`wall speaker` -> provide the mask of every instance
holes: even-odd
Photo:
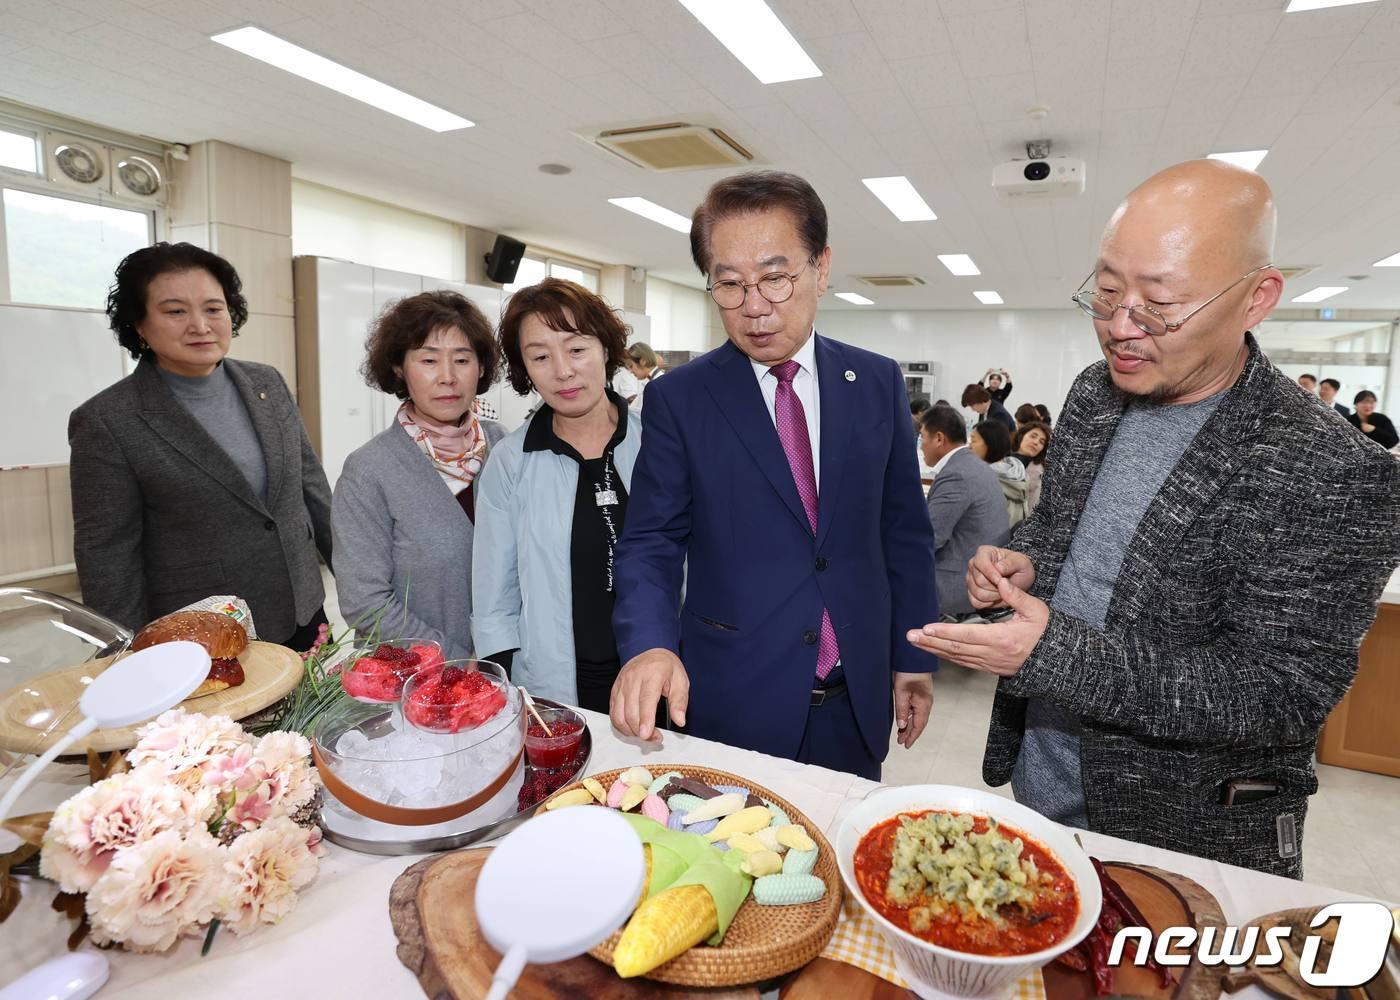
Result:
[[[503,284],[511,283],[515,277],[522,257],[526,248],[526,244],[502,235],[497,235],[492,250],[485,257],[486,276],[492,281]]]

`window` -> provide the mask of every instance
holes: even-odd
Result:
[[[3,192],[4,239],[8,266],[10,301],[18,303],[102,309],[118,263],[131,252],[151,244],[151,214],[6,188]]]
[[[578,284],[596,294],[599,288],[599,273],[596,269],[578,267],[552,260],[548,264],[550,276]]]
[[[536,284],[548,276],[548,265],[545,261],[529,256],[523,256],[518,266],[514,281],[506,284],[502,287],[507,296],[522,288]]]
[[[30,173],[38,173],[38,148],[35,135],[0,129],[0,166]]]
[[[647,276],[645,313],[650,317],[650,346],[657,350],[703,351],[707,349],[709,335],[707,311],[710,305],[709,297],[704,291]]]
[[[460,280],[465,272],[465,242],[462,227],[458,224],[294,178],[292,182],[292,254],[338,258],[373,267],[448,280]]]

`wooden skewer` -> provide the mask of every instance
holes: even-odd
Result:
[[[532,698],[524,687],[520,685],[520,690],[528,710],[544,729],[547,737],[554,737],[551,730],[538,711]]]

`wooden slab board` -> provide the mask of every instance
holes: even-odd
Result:
[[[1107,861],[1106,868],[1142,912],[1155,933],[1169,926],[1224,926],[1224,916],[1217,901],[1208,891],[1186,877],[1151,867]],[[781,991],[782,1000],[825,1000],[834,996],[844,1000],[906,1000],[916,995],[872,974],[841,962],[819,959],[806,966]],[[1217,970],[1208,970],[1194,961],[1188,968],[1174,970],[1179,983],[1174,990],[1163,990],[1153,972],[1124,965],[1115,972],[1115,995],[1168,1000],[1216,1000],[1222,992]],[[1053,962],[1042,970],[1047,1000],[1097,1000],[1091,975],[1074,971]]]
[[[474,904],[476,880],[490,848],[477,848],[425,859],[406,869],[395,882],[390,893],[390,919],[398,940],[397,957],[417,978],[426,995],[436,1000],[477,1000],[486,995],[500,957],[483,938],[476,921]],[[758,987],[707,989],[670,985],[646,979],[621,980],[610,967],[586,955],[568,961],[546,965],[528,965],[510,996],[515,1000],[570,1000],[584,996],[593,1000],[699,1000],[759,1000]]]
[[[106,657],[32,678],[0,695],[0,749],[24,753],[41,753],[58,740],[80,717],[75,708],[87,680],[100,674],[115,658]],[[303,676],[304,665],[298,653],[284,646],[253,640],[238,658],[246,676],[243,684],[182,702],[186,710],[212,715],[222,714],[237,720],[267,708],[291,692]],[[123,751],[135,745],[137,726],[95,730],[86,740],[77,742],[68,753]],[[47,736],[43,733],[54,717],[69,713]]]

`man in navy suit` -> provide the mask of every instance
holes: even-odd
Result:
[[[920,486],[905,384],[895,361],[816,335],[813,323],[830,267],[826,211],[815,191],[799,176],[777,172],[751,172],[716,183],[693,216],[691,251],[721,312],[729,342],[649,386],[641,452],[634,472],[625,531],[617,550],[614,626],[624,666],[612,690],[611,721],[622,734],[655,740],[656,707],[665,696],[671,721],[693,735],[878,779],[889,741],[893,705],[901,745],[912,746],[927,722],[933,694],[929,660],[903,640],[907,630],[938,618],[931,531]]]

